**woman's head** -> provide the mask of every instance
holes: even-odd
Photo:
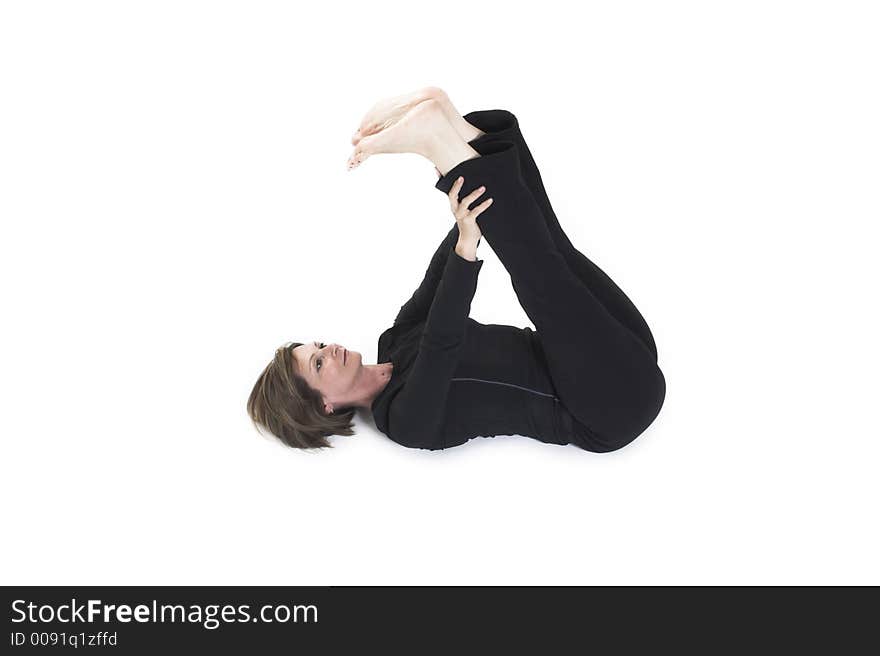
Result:
[[[297,448],[318,448],[331,446],[325,437],[333,434],[350,435],[354,433],[352,420],[359,405],[358,390],[363,367],[360,353],[346,350],[337,344],[327,345],[319,342],[305,343],[291,342],[278,348],[273,359],[259,376],[247,402],[247,411],[253,422],[260,428],[266,429],[290,446]]]

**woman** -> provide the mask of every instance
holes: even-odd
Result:
[[[254,386],[246,408],[254,422],[296,448],[328,447],[327,435],[352,435],[351,421],[357,407],[371,410],[378,429],[403,446],[435,450],[460,445],[477,436],[524,435],[547,443],[575,445],[591,452],[610,452],[629,444],[651,424],[664,403],[666,387],[651,331],[635,306],[606,274],[573,246],[561,228],[548,199],[539,172],[513,114],[502,109],[474,111],[462,117],[441,90],[431,87],[378,103],[365,118],[352,140],[356,147],[348,165],[351,170],[376,153],[417,153],[433,161],[440,177],[434,186],[448,195],[456,222],[435,252],[421,285],[401,308],[392,326],[379,336],[377,365],[363,365],[361,355],[337,344],[291,343],[280,347]],[[476,258],[477,247],[484,235],[509,273],[515,293],[536,329],[476,322],[468,316],[483,260]]]

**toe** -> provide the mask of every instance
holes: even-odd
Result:
[[[362,163],[370,155],[365,149],[360,146],[355,148],[348,161],[348,169],[350,170],[356,167]]]
[[[368,135],[360,139],[354,150],[354,156],[362,161],[369,153],[376,138]]]

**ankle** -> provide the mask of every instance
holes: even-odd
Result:
[[[426,87],[425,91],[429,94],[429,97],[439,102],[446,117],[463,141],[470,142],[485,133],[481,130],[467,121],[453,104],[449,97],[443,90],[438,87]]]
[[[460,163],[480,156],[480,154],[459,137],[453,140],[443,138],[435,136],[429,140],[424,156],[433,162],[438,171],[443,175]]]

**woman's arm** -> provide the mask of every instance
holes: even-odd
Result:
[[[409,299],[400,309],[394,321],[394,325],[406,322],[417,322],[425,319],[431,306],[437,287],[442,277],[447,260],[459,236],[459,230],[456,222],[443,240],[432,257],[422,282]]]
[[[458,358],[464,339],[472,300],[476,290],[478,275],[484,260],[468,259],[459,253],[476,252],[476,242],[466,237],[448,257],[431,305],[417,355],[405,384],[392,400],[389,410],[389,437],[406,446],[428,449],[441,449],[445,447],[440,433],[450,382],[458,363]]]
[[[426,318],[454,243],[457,253],[461,244],[473,245],[473,253],[468,249],[458,254],[472,261],[476,256],[476,248],[482,238],[475,219],[483,210],[491,204],[491,198],[472,210],[467,208],[484,192],[477,190],[459,203],[457,195],[463,183],[462,177],[449,192],[451,207],[457,222],[450,230],[433,255],[422,282],[409,299],[400,309],[394,321],[394,325],[406,322],[417,322]]]
[[[461,185],[457,182],[450,191],[453,211],[456,217],[458,239],[453,253],[446,252],[445,266],[436,287],[417,355],[405,384],[392,401],[389,410],[389,437],[406,446],[428,449],[441,449],[445,447],[441,431],[450,383],[458,362],[459,354],[464,341],[471,303],[476,290],[477,279],[484,260],[476,260],[476,248],[482,236],[475,218],[491,204],[491,198],[472,210],[467,208],[485,189],[478,189],[459,203],[458,195]]]

